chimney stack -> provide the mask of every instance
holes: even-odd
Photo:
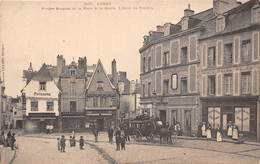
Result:
[[[65,59],[63,59],[63,55],[58,55],[57,58],[57,76],[61,76],[64,64],[65,64]]]
[[[184,16],[187,17],[194,15],[194,10],[191,10],[190,4],[188,4],[188,9],[185,9],[184,12]]]
[[[118,75],[116,65],[116,61],[117,60],[113,59],[112,64],[112,72],[111,70],[112,74],[112,80],[111,80],[113,85],[117,88],[118,80]]]
[[[28,71],[31,71],[32,73],[33,69],[32,66],[32,62],[30,62],[30,67],[29,65]]]

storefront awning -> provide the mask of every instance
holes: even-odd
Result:
[[[112,114],[110,113],[100,113],[102,114],[96,113],[90,113],[85,115],[90,116],[101,116],[99,115],[104,116],[112,116]]]
[[[86,116],[63,116],[63,118],[84,118]]]
[[[49,119],[54,120],[57,118],[55,117],[46,117],[42,118],[36,117],[29,117],[30,120],[42,120],[40,121],[51,120]]]

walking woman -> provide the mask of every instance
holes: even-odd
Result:
[[[218,124],[216,131],[217,129],[217,142],[222,142],[222,135],[221,130],[219,125]]]

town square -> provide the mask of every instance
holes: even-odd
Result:
[[[97,164],[101,163],[130,164],[152,163],[156,164],[181,163],[185,164],[232,163],[241,163],[260,164],[260,0],[203,0],[193,1],[187,0],[163,1],[116,1],[61,1],[3,1],[0,6],[0,43],[1,47],[0,66],[0,100],[1,104],[0,125],[0,164],[46,164],[77,164],[84,163]]]

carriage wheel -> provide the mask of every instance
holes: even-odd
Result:
[[[139,130],[135,130],[133,133],[134,140],[137,141],[141,141],[142,139],[142,138],[141,134]]]
[[[154,134],[150,133],[149,136],[149,140],[150,142],[154,142]]]

